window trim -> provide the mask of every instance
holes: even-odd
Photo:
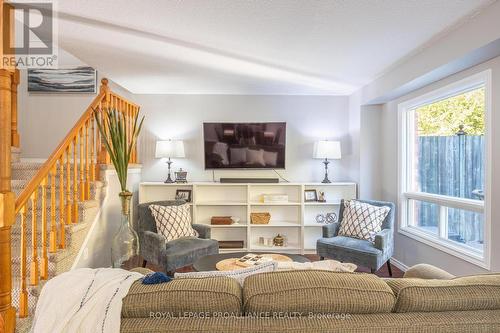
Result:
[[[490,270],[491,244],[491,158],[492,154],[491,135],[491,82],[492,70],[488,69],[452,83],[407,101],[398,104],[398,200],[399,214],[398,233],[399,233],[466,261],[486,269]],[[412,146],[407,143],[414,128],[411,123],[414,118],[409,115],[418,107],[457,95],[477,88],[483,84],[485,88],[485,172],[484,178],[485,182],[484,189],[485,197],[484,201],[452,197],[422,192],[409,191],[410,187],[410,176],[411,172],[408,167],[412,161],[414,154],[408,151]],[[463,209],[483,213],[484,219],[484,241],[482,254],[470,248],[425,232],[408,224],[408,200],[416,200],[438,204],[445,207]]]

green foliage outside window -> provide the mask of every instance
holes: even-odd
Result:
[[[464,124],[464,131],[469,135],[484,135],[485,127],[484,121],[485,93],[484,87],[420,107],[416,109],[418,132],[418,136],[454,136],[459,130],[459,126]]]

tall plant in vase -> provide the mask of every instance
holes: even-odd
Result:
[[[112,264],[114,268],[119,268],[127,261],[139,254],[139,239],[137,233],[131,226],[130,211],[130,204],[133,194],[127,188],[128,165],[143,123],[144,116],[138,124],[138,112],[132,120],[132,129],[127,132],[127,122],[124,114],[115,109],[99,109],[94,111],[97,126],[101,136],[101,140],[105,147],[115,168],[120,183],[121,189],[119,195],[121,203],[121,222],[119,230],[114,237],[112,242],[111,253]]]

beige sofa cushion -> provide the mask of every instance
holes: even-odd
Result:
[[[487,310],[500,309],[500,274],[493,274],[489,275],[485,275],[462,277],[449,280],[401,279],[387,280],[386,283],[390,286],[397,298],[396,305],[393,312],[418,312],[476,310]]]
[[[220,313],[228,313],[238,315],[241,313],[242,290],[240,286],[236,280],[228,277],[210,277],[208,278],[180,279],[166,283],[151,285],[143,285],[140,281],[136,281],[131,287],[128,294],[123,300],[122,313],[122,317],[150,317],[153,312],[156,317],[181,317],[197,315],[211,316]]]
[[[324,313],[347,313],[351,314],[368,313],[382,313],[391,311],[395,302],[395,296],[386,283],[374,275],[354,273],[343,273],[313,270],[306,271],[288,271],[264,273],[248,277],[245,281],[243,291],[243,311],[248,314],[261,316],[266,313],[270,316],[277,312],[292,313],[301,313],[302,315]]]

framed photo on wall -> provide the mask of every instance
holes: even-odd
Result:
[[[39,93],[96,93],[97,81],[97,72],[94,68],[86,66],[79,66],[75,67],[60,69],[28,69],[28,92]]]

